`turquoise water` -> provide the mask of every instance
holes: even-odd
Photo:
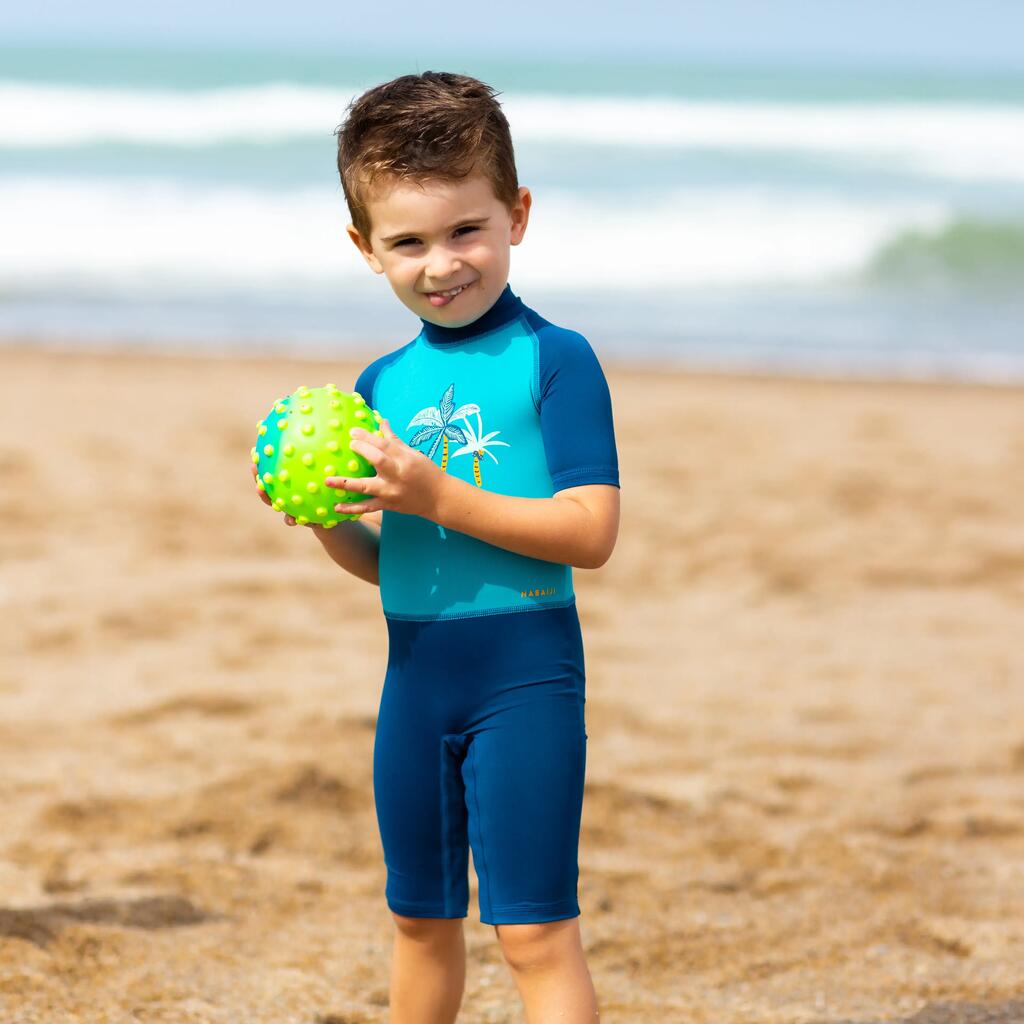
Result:
[[[527,238],[513,253],[512,287],[545,316],[586,332],[599,350],[707,365],[1024,378],[1024,76],[711,66],[665,61],[518,61],[460,56],[423,63],[322,53],[191,53],[0,47],[0,337],[61,337],[79,345],[120,338],[148,344],[274,344],[307,349],[398,343],[414,334],[418,323],[368,271],[344,233],[348,217],[336,174],[334,130],[357,92],[399,74],[437,68],[473,74],[497,88],[515,138],[518,173],[535,197]]]
[[[880,70],[716,66],[695,61],[656,59],[513,59],[455,53],[447,60],[420,61],[316,52],[275,53],[271,52],[126,50],[122,48],[14,47],[0,45],[0,64],[4,78],[30,82],[66,82],[87,85],[199,91],[217,87],[260,84],[269,81],[292,81],[313,85],[366,87],[402,74],[441,70],[470,74],[499,88],[570,95],[667,96],[764,101],[817,99],[830,102],[857,100],[912,100],[1024,104],[1024,74]]]

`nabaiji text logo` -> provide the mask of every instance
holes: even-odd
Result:
[[[556,593],[556,587],[552,586],[551,587],[541,588],[535,588],[521,591],[521,597],[536,597],[552,595]]]

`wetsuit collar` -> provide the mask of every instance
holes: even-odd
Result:
[[[471,323],[457,327],[448,327],[435,324],[421,318],[422,330],[428,341],[435,343],[444,343],[469,338],[498,329],[519,316],[524,305],[522,300],[512,292],[510,284],[506,283],[505,288],[493,305],[483,314]]]

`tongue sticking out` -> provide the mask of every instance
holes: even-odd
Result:
[[[426,294],[433,307],[439,307],[447,305],[455,298],[459,297],[466,288],[464,287],[457,295],[453,296],[443,295],[440,293],[428,293]]]

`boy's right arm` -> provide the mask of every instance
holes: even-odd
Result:
[[[379,573],[378,564],[381,518],[382,512],[364,513],[359,520],[343,520],[330,530],[315,524],[308,524],[332,560],[347,571],[368,582],[379,585]],[[257,488],[261,500],[269,506],[271,502],[266,492]],[[284,518],[288,527],[297,525],[296,520],[287,513]],[[256,469],[254,464],[251,471],[256,479]]]

